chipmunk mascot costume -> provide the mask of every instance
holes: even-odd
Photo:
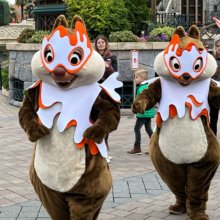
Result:
[[[31,65],[32,71],[40,80],[28,89],[19,113],[20,124],[32,142],[36,142],[30,172],[31,181],[42,203],[53,220],[90,220],[97,219],[103,203],[111,188],[112,182],[110,171],[105,158],[107,155],[107,149],[103,139],[107,134],[117,128],[120,118],[120,110],[119,106],[120,96],[115,92],[115,88],[120,87],[122,83],[116,80],[118,73],[114,73],[102,84],[97,83],[104,73],[105,65],[102,58],[93,48],[87,34],[86,28],[82,19],[78,16],[74,17],[70,28],[69,28],[65,17],[61,14],[54,23],[53,32],[48,36],[44,37],[40,51],[36,52],[33,57]]]
[[[143,91],[136,99],[132,107],[134,112],[144,112],[145,109],[151,109],[157,102],[159,105],[156,122],[157,126],[156,130],[150,140],[150,155],[153,163],[156,169],[166,184],[176,197],[176,203],[168,208],[171,214],[177,214],[186,213],[193,220],[208,220],[209,218],[205,211],[208,198],[208,191],[212,179],[218,167],[220,159],[220,153],[219,144],[216,137],[209,126],[209,104],[212,103],[215,107],[220,107],[220,88],[210,77],[215,73],[217,66],[215,59],[206,50],[200,40],[200,33],[197,27],[194,25],[190,27],[187,37],[183,28],[179,26],[175,31],[170,43],[164,51],[157,55],[154,62],[155,70],[160,77],[150,84],[148,89]]]

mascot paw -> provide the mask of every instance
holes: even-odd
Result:
[[[132,105],[132,109],[133,113],[142,113],[143,114],[146,109],[146,106],[147,104],[145,100],[144,101],[142,100],[136,100]]]
[[[92,140],[97,143],[100,144],[103,140],[106,134],[106,132],[104,128],[102,126],[98,125],[94,125],[85,130],[83,137],[84,135],[84,138],[86,138],[90,140]]]
[[[28,133],[28,137],[31,142],[35,142],[41,138],[45,136],[50,134],[50,130],[44,126],[42,125],[38,125],[40,124],[36,125],[36,124],[31,127],[30,128]]]

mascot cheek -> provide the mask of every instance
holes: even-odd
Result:
[[[170,78],[169,74],[169,70],[168,69],[165,65],[164,60],[164,53],[163,51],[157,55],[154,62],[154,67],[155,71],[158,75],[163,77],[166,78]]]
[[[211,54],[208,54],[208,59],[207,57],[209,65],[206,65],[206,69],[205,67],[203,75],[204,78],[208,78],[212,77],[215,73],[218,67],[215,59]]]
[[[43,65],[40,55],[40,51],[39,51],[35,53],[32,59],[31,63],[31,67],[33,75],[34,75],[39,79],[49,84],[56,86],[56,84],[52,78],[50,73],[47,71]]]
[[[40,56],[40,51],[39,51],[35,53],[32,59],[31,63],[31,67],[32,71],[35,75],[36,77],[41,79],[41,75],[44,74],[48,73],[44,67]]]

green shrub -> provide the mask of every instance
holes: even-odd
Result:
[[[151,2],[148,0],[149,1],[143,0],[125,0],[126,5],[125,3],[127,10],[128,8],[128,18],[129,22],[131,25],[131,29],[128,30],[130,30],[136,35],[138,36],[141,35],[141,31],[145,31],[145,33],[148,26],[146,22],[144,22],[150,19],[152,14],[150,8],[149,6],[148,8],[147,2]]]
[[[2,87],[6,89],[7,90],[9,90],[9,82],[8,73],[8,69],[2,69],[1,73],[2,75]]]
[[[52,32],[48,31],[37,31],[30,29],[26,29],[22,31],[17,40],[20,43],[41,43],[43,39],[43,37],[46,35],[48,35]]]
[[[68,22],[70,23],[74,15],[80,15],[83,19],[86,25],[88,33],[91,39],[95,39],[99,34],[103,34],[108,37],[111,32],[126,30],[130,30],[131,25],[128,20],[128,10],[125,5],[125,1],[123,0],[85,0],[65,0],[67,7],[67,12]]]
[[[30,39],[35,31],[31,29],[24,29],[20,34],[17,40],[19,43],[26,43],[28,39]]]
[[[130,31],[116,31],[118,32],[114,32],[109,35],[109,41],[112,42],[140,42],[140,39]]]
[[[148,20],[144,22],[147,26],[147,33],[145,34],[150,34],[150,32],[154,29],[163,27],[158,23],[153,22],[150,20]]]
[[[31,38],[28,39],[26,43],[41,43],[44,37],[45,36],[50,34],[52,32],[48,31],[35,31],[31,37]]]
[[[161,36],[163,34],[168,38],[170,38],[172,35],[175,29],[174,27],[166,26],[162,27],[158,27],[153,29],[150,33],[150,35],[154,35],[154,36],[156,35]]]

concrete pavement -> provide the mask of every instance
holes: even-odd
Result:
[[[98,220],[110,220],[108,219],[119,220],[131,219],[140,220],[144,219],[151,220],[180,220],[187,219],[186,215],[173,216],[168,213],[168,206],[175,201],[174,197],[167,188],[155,170],[148,155],[129,155],[125,152],[132,148],[134,137],[133,127],[136,120],[129,114],[123,114],[117,131],[111,133],[109,138],[110,148],[110,154],[113,158],[109,166],[111,170],[113,179],[113,184],[111,192],[105,202]],[[32,153],[33,144],[29,142],[26,135],[20,127],[17,115],[19,109],[8,104],[8,99],[0,94],[0,220],[32,220],[37,219],[46,220],[50,219],[47,213],[39,201],[34,191],[29,179],[28,171]],[[218,170],[211,185],[207,210],[211,220],[220,220],[220,173]],[[147,146],[149,140],[142,129],[142,151],[144,152]],[[153,121],[152,126],[155,126]]]

